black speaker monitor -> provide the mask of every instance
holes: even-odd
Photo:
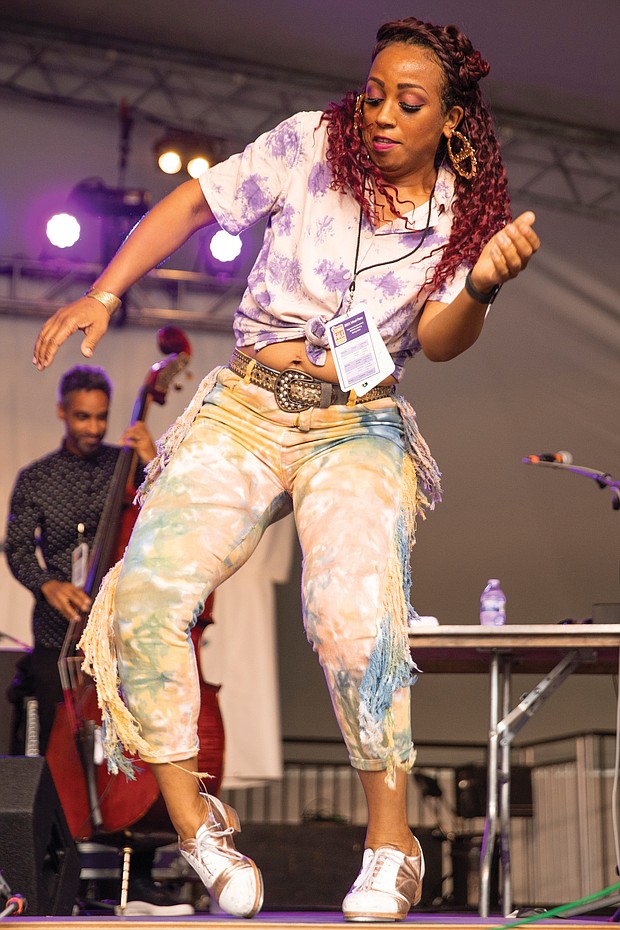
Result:
[[[13,893],[23,895],[28,901],[27,915],[45,916],[71,915],[79,887],[80,864],[78,850],[70,833],[46,760],[40,757],[0,756],[0,867]]]
[[[265,910],[340,910],[343,899],[359,870],[363,855],[365,827],[326,821],[310,821],[303,824],[281,824],[245,823],[235,842],[238,849],[255,860],[261,869],[265,882]],[[442,838],[438,831],[422,827],[412,827],[424,850],[426,870],[420,907],[428,906],[441,894],[442,878]]]

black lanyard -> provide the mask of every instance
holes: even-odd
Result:
[[[398,258],[377,263],[358,269],[359,252],[361,241],[361,233],[363,218],[363,208],[360,204],[360,211],[354,265],[353,278],[348,288],[349,300],[349,306],[350,306],[354,295],[357,276],[362,273],[378,267],[395,264],[408,258],[420,249],[424,242],[429,231],[434,193],[436,184],[435,180],[429,199],[429,204],[426,224],[421,238],[417,245],[411,250]]]

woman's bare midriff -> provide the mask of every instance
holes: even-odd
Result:
[[[325,366],[316,366],[308,359],[305,350],[305,341],[301,339],[272,344],[257,351],[254,346],[238,346],[238,350],[247,356],[255,359],[265,366],[280,371],[290,368],[302,370],[317,379],[337,384],[338,380],[333,358],[328,350]],[[395,383],[395,379],[391,376],[384,380],[382,384],[390,385]]]

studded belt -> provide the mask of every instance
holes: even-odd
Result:
[[[345,392],[337,385],[314,378],[303,370],[287,369],[280,371],[270,368],[234,349],[228,367],[239,376],[245,378],[249,371],[249,382],[272,392],[280,409],[289,412],[300,412],[313,407],[326,408],[333,405],[361,404],[391,396],[394,392],[394,386],[380,385],[371,389],[361,397],[357,397],[353,392]]]

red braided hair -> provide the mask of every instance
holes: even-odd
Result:
[[[483,99],[478,83],[491,69],[466,36],[455,25],[437,26],[410,17],[385,24],[378,31],[372,61],[386,47],[397,42],[426,48],[442,70],[444,77],[442,100],[445,113],[456,104],[464,108],[464,116],[459,128],[468,138],[476,154],[477,174],[468,180],[455,173],[455,193],[451,234],[431,281],[434,290],[452,276],[460,264],[474,265],[485,243],[511,219],[506,179],[492,117]],[[390,189],[371,160],[354,121],[356,94],[350,91],[340,104],[331,104],[321,118],[326,121],[328,138],[327,158],[332,172],[332,189],[339,191],[351,191],[369,219],[373,217],[367,182],[369,177],[394,208]],[[450,168],[443,135],[435,159],[436,167],[443,163]]]

